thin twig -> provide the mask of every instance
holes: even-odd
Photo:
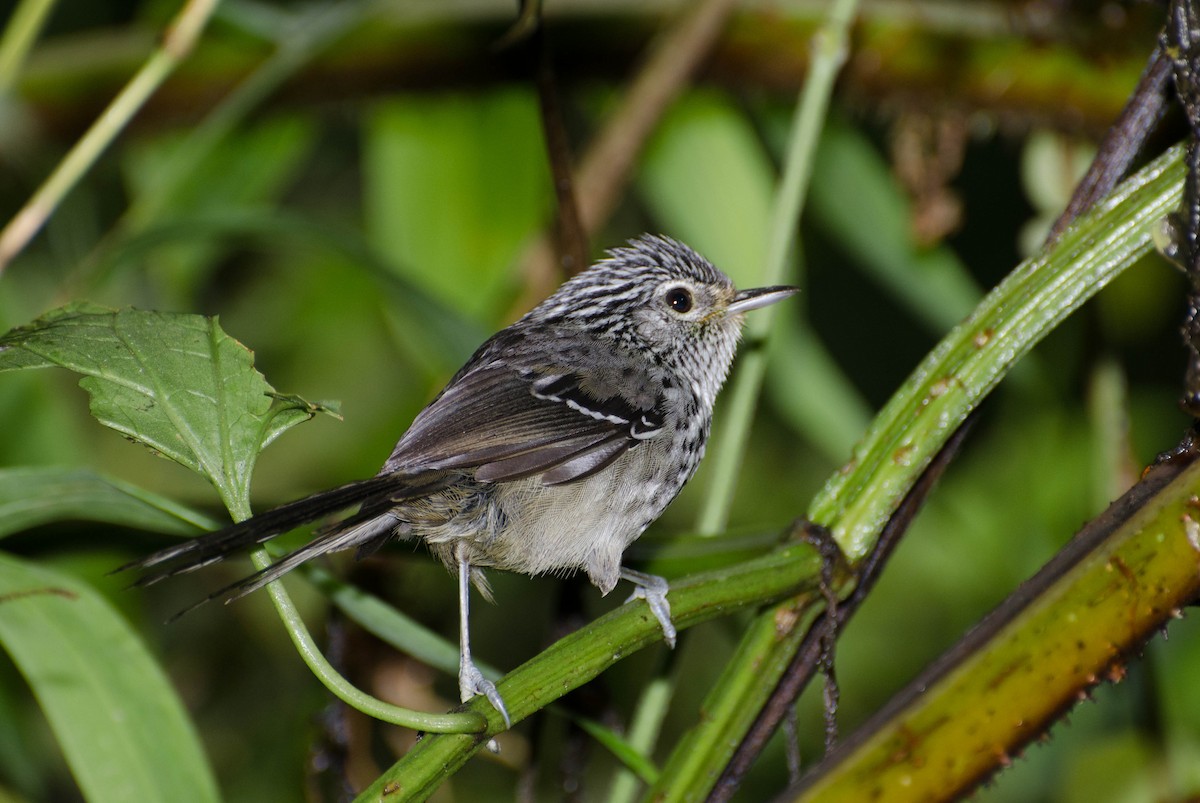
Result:
[[[796,107],[781,179],[774,202],[766,265],[762,278],[764,284],[778,284],[784,279],[795,242],[820,132],[823,128],[834,82],[847,56],[850,25],[857,11],[857,0],[837,0],[831,6],[827,18],[812,38],[809,73]],[[698,517],[697,532],[714,535],[725,529],[753,415],[766,371],[766,352],[760,350],[743,354],[738,372],[728,393],[728,404],[725,422],[712,448],[716,457],[710,463],[709,493]],[[769,309],[747,322],[745,338],[750,343],[766,340],[774,311]]]
[[[1189,128],[1184,159],[1188,167],[1182,208],[1168,218],[1174,221],[1176,241],[1172,244],[1179,254],[1178,263],[1189,280],[1185,317],[1181,330],[1187,355],[1181,404],[1184,410],[1195,418],[1200,418],[1200,7],[1191,0],[1171,0],[1160,47],[1170,59],[1176,99],[1184,113]]]
[[[610,217],[629,182],[638,156],[672,102],[689,83],[702,61],[713,49],[735,5],[735,0],[705,0],[690,9],[658,39],[644,65],[628,88],[621,103],[596,136],[583,156],[574,183],[580,221],[586,239],[594,236]],[[516,306],[522,312],[553,289],[560,281],[551,240],[545,234],[532,243],[522,259],[526,291]]]
[[[569,276],[582,271],[589,263],[588,235],[583,226],[573,182],[573,166],[570,146],[564,122],[555,72],[547,44],[545,28],[539,21],[529,40],[529,47],[533,49],[535,83],[538,93],[540,114],[557,204],[558,241],[561,270],[555,272],[561,280],[563,272]],[[533,0],[527,0],[527,4],[533,4]]]
[[[78,182],[159,87],[192,50],[201,32],[216,8],[217,0],[189,0],[169,26],[160,45],[130,81],[68,153],[27,203],[0,232],[0,273],[26,246],[42,227],[66,195]]]
[[[37,38],[55,4],[55,0],[22,0],[7,21],[0,43],[0,95],[11,91],[29,52]]]

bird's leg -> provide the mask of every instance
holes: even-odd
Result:
[[[664,639],[669,647],[674,648],[676,641],[676,630],[671,620],[670,606],[667,596],[669,589],[668,582],[662,577],[641,572],[622,567],[620,571],[621,577],[635,584],[635,590],[626,602],[636,599],[644,599],[662,628]]]
[[[486,679],[471,658],[469,642],[469,604],[471,567],[467,557],[465,545],[460,545],[456,551],[459,586],[460,618],[460,661],[459,680],[461,701],[465,703],[477,695],[483,694],[504,719],[506,727],[511,727],[511,721],[503,700],[494,683]]]

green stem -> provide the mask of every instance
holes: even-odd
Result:
[[[618,608],[560,640],[522,666],[508,673],[498,687],[507,704],[514,724],[610,668],[613,664],[662,638],[661,627],[639,599]],[[780,599],[816,596],[820,559],[808,544],[792,543],[765,556],[725,569],[673,582],[671,592],[672,617],[680,631],[704,621]],[[363,792],[358,801],[423,800],[486,743],[487,737],[505,728],[500,716],[485,699],[477,698],[466,707],[488,718],[488,732],[481,735],[438,734],[427,736]]]
[[[846,467],[833,475],[809,507],[809,519],[828,525],[852,563],[868,553],[881,527],[947,438],[1022,356],[1071,313],[1151,248],[1151,234],[1163,217],[1178,205],[1182,178],[1181,149],[1173,148],[1126,181],[1084,218],[1067,230],[1052,248],[1023,262],[932,350],[874,420]]]
[[[8,94],[12,89],[28,54],[55,4],[55,0],[22,0],[11,16],[0,41],[0,96]]]
[[[1175,147],[1129,179],[1065,233],[1050,251],[1026,261],[985,298],[973,314],[952,331],[926,358],[878,416],[848,465],[834,474],[810,507],[809,518],[828,526],[852,562],[865,555],[893,511],[946,440],[1017,361],[1073,311],[1149,250],[1152,230],[1165,215],[1178,207],[1183,182],[1182,149]],[[663,770],[656,791],[682,799],[703,799],[715,778],[712,769],[725,767],[749,724],[747,712],[758,712],[794,653],[795,642],[785,638],[772,643],[766,636],[781,621],[791,621],[802,614],[790,601],[764,610],[750,627],[738,651],[702,705],[706,716],[680,741]]]
[[[653,679],[642,692],[636,710],[636,715],[629,729],[628,742],[631,747],[643,755],[650,755],[657,740],[676,684],[673,678],[660,676]],[[608,797],[608,803],[629,803],[635,799],[641,779],[630,769],[624,766],[616,777]]]
[[[303,661],[331,693],[353,708],[373,718],[396,725],[430,733],[472,734],[482,731],[488,725],[483,717],[473,712],[439,715],[416,711],[396,706],[369,695],[352,684],[333,667],[319,649],[282,582],[277,580],[266,585],[268,592],[284,626]],[[223,500],[235,521],[242,521],[250,517],[251,511],[248,498],[228,498],[223,495]],[[266,549],[260,548],[251,553],[252,564],[261,571],[271,564],[271,558]]]
[[[393,724],[426,732],[465,734],[480,732],[486,725],[485,719],[475,712],[440,715],[426,713],[403,708],[387,703],[360,690],[343,677],[328,661],[320,651],[281,581],[275,581],[266,586],[271,598],[297,650],[314,675],[337,697],[353,708],[376,719]],[[265,549],[259,549],[251,554],[252,563],[260,570],[270,565],[271,560]]]
[[[782,179],[775,199],[764,284],[781,284],[787,272],[788,256],[795,244],[798,223],[811,174],[818,139],[825,120],[834,81],[846,57],[848,29],[857,5],[857,0],[837,0],[830,9],[826,21],[813,37],[810,72],[797,104]],[[716,444],[710,490],[697,524],[698,532],[715,535],[724,530],[728,521],[736,483],[767,366],[766,349],[754,348],[742,356],[732,390],[723,428]],[[746,341],[753,345],[761,344],[770,332],[774,309],[769,307],[749,316],[746,327]]]
[[[74,146],[26,204],[0,233],[0,273],[40,230],[65,196],[78,182],[149,98],[192,50],[203,28],[216,8],[217,0],[189,0],[173,21],[159,47]]]
[[[721,727],[698,727],[688,732],[676,747],[658,782],[644,798],[655,802],[700,800],[706,797],[715,784],[742,736],[748,731],[762,708],[763,701],[790,662],[816,613],[817,596],[793,598],[773,608],[771,616],[761,615],[754,619],[739,644],[737,650],[703,704],[706,722],[719,722]]]

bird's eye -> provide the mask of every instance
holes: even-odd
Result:
[[[693,297],[690,291],[685,288],[677,287],[669,290],[665,296],[665,302],[672,310],[678,313],[686,313],[692,309],[693,305]]]

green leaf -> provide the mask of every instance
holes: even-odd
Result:
[[[70,519],[106,522],[157,532],[189,536],[214,528],[216,523],[170,500],[118,480],[89,470],[54,467],[25,467],[0,470],[0,538],[45,523]]]
[[[666,231],[695,246],[742,287],[761,285],[774,185],[773,168],[748,120],[731,102],[716,93],[693,93],[677,101],[647,148],[639,178],[639,188]]]
[[[123,619],[93,589],[75,578],[0,555],[0,642],[27,681],[44,712],[85,797],[92,803],[136,801],[217,801],[216,784],[195,733],[172,686]]]
[[[653,762],[613,730],[594,720],[583,718],[575,718],[575,722],[594,739],[603,746],[643,781],[648,784],[654,784],[658,779],[660,772]]]
[[[766,391],[775,408],[791,426],[801,433],[833,463],[842,460],[869,424],[872,414],[871,407],[825,349],[812,329],[795,317],[779,316],[768,347],[769,368],[766,374]]]
[[[60,366],[85,375],[80,384],[91,396],[91,412],[103,424],[210,479],[228,508],[246,510],[250,477],[259,451],[290,427],[328,409],[296,397],[278,395],[253,367],[253,353],[222,331],[215,318],[185,314],[133,310],[111,311],[85,303],[61,308],[0,337],[0,370]]]
[[[981,291],[952,251],[944,245],[925,249],[916,245],[911,229],[911,207],[887,164],[862,133],[831,119],[822,136],[813,168],[810,199],[813,218],[852,256],[873,279],[940,335],[970,313],[982,296]]]
[[[504,90],[478,96],[439,98],[409,96],[379,105],[367,121],[364,151],[365,210],[371,243],[391,259],[396,270],[447,304],[478,319],[490,319],[501,312],[509,289],[509,270],[529,237],[547,220],[551,198],[536,99],[531,90]]]

